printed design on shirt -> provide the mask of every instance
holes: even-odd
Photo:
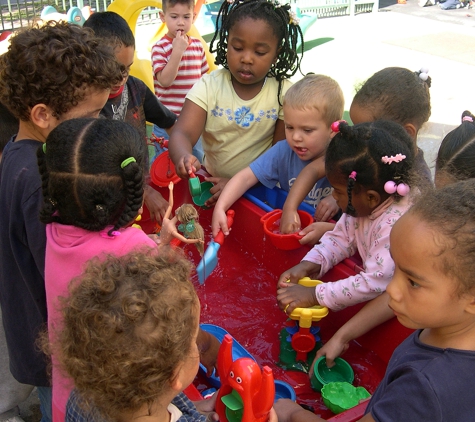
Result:
[[[119,106],[111,105],[113,113],[113,120],[117,120],[124,121],[127,113],[127,109],[129,101],[129,96],[128,89],[127,85],[125,85],[121,96],[121,101]]]
[[[274,108],[267,110],[259,110],[256,114],[251,112],[251,108],[246,106],[242,106],[233,111],[233,110],[229,108],[225,109],[220,107],[217,105],[211,111],[211,116],[218,118],[224,118],[229,121],[235,121],[239,126],[244,127],[250,127],[252,123],[259,123],[264,120],[271,120],[276,121],[278,118],[278,110]]]

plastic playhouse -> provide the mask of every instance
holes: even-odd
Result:
[[[313,324],[318,329],[306,327],[310,317],[301,312],[297,319],[291,321],[278,307],[276,301],[276,287],[278,276],[284,271],[299,262],[310,248],[303,246],[296,249],[284,250],[277,248],[266,234],[260,221],[263,216],[287,195],[278,188],[271,190],[256,186],[232,206],[235,213],[232,230],[217,252],[217,266],[209,275],[201,285],[196,274],[192,278],[201,302],[201,321],[204,327],[218,327],[214,333],[221,341],[227,333],[234,338],[233,359],[250,355],[260,368],[269,367],[273,375],[276,393],[280,383],[291,387],[296,394],[296,401],[329,421],[352,422],[362,417],[367,402],[345,410],[345,403],[337,402],[336,408],[344,411],[336,416],[325,404],[321,393],[313,388],[304,366],[299,370],[284,367],[279,363],[281,351],[280,332],[293,325],[294,334],[301,328],[309,328],[308,332],[301,331],[303,353],[308,353],[307,360],[312,359],[309,347],[328,340],[338,328],[359,310],[362,304],[323,316],[325,309],[317,309]],[[363,387],[372,394],[383,377],[389,359],[394,349],[411,333],[394,318],[351,343],[343,358],[352,369],[352,378],[347,380],[346,375],[336,376],[319,366],[323,383],[338,381],[352,382],[353,388]],[[200,371],[193,386],[186,392],[196,399],[203,392],[219,387],[219,379],[206,377],[204,372]],[[347,263],[340,263],[324,276],[322,282],[337,280],[354,274],[358,265],[348,259]],[[192,202],[188,181],[179,181],[174,188],[175,205]],[[210,223],[213,210],[199,207],[200,221],[205,230],[205,252],[211,240]],[[190,260],[197,264],[202,260],[195,248],[184,246]],[[239,399],[234,392],[227,403],[237,411],[239,407]],[[164,197],[168,198],[168,188],[157,187]],[[327,404],[332,400],[328,393]],[[287,391],[282,397],[289,397]]]

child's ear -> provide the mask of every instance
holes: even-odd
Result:
[[[465,307],[466,312],[470,314],[475,315],[475,295],[472,293],[470,293],[468,298],[466,308]]]
[[[366,199],[368,207],[373,210],[374,209],[381,203],[381,196],[377,191],[373,190],[367,190],[366,193]]]
[[[196,12],[193,12],[193,24],[195,21],[197,16]]]
[[[404,125],[403,126],[406,131],[410,136],[413,140],[416,140],[417,134],[417,130],[415,126],[411,123],[408,123]]]
[[[33,124],[41,129],[45,130],[50,131],[57,126],[58,122],[54,114],[52,109],[48,106],[44,104],[37,104],[30,110],[30,119]]]
[[[160,11],[159,14],[160,19],[163,24],[165,21],[165,17],[163,11]]]
[[[171,379],[169,380],[170,386],[173,390],[177,392],[177,394],[184,390],[185,387],[183,385],[182,380],[181,382],[182,376],[183,364],[180,363],[178,367],[175,370],[173,374]]]

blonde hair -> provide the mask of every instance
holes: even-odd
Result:
[[[203,242],[194,243],[201,256],[204,252],[204,230],[198,221],[199,215],[196,209],[190,204],[184,204],[176,210],[175,214],[179,222],[185,225],[192,223],[192,230],[188,231],[188,229],[184,230],[183,234],[186,238],[193,239],[199,239]]]
[[[284,105],[301,110],[311,108],[318,110],[321,114],[324,121],[329,126],[335,121],[341,119],[344,111],[344,98],[343,93],[338,83],[330,77],[323,75],[309,74],[291,86],[286,93],[284,99]]]

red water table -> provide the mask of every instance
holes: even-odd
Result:
[[[232,350],[232,337],[226,333],[222,342],[218,355],[218,371],[220,375],[221,383],[216,402],[216,411],[221,422],[266,422],[274,402],[275,392],[275,385],[272,370],[265,365],[261,371],[258,365],[253,359],[244,357],[233,361]]]

